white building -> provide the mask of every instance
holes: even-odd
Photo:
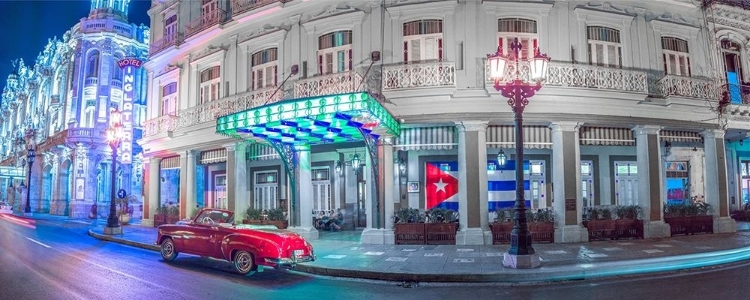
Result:
[[[352,226],[363,228],[362,243],[393,243],[392,214],[398,208],[458,207],[460,214],[459,244],[487,244],[491,209],[509,204],[495,161],[501,151],[513,159],[513,112],[489,80],[486,55],[499,47],[507,54],[512,39],[519,38],[526,58],[537,48],[553,58],[544,87],[530,101],[524,113],[525,158],[529,160],[528,204],[533,208],[552,207],[556,213],[556,242],[576,242],[589,238],[581,224],[585,206],[638,203],[644,210],[647,237],[669,236],[669,226],[663,222],[662,205],[668,200],[703,199],[712,205],[716,232],[736,231],[729,213],[747,201],[748,145],[742,145],[750,126],[743,78],[750,78],[745,41],[750,37],[750,12],[734,1],[708,1],[704,5],[685,0],[592,2],[586,1],[394,1],[331,1],[275,0],[203,1],[154,0],[150,10],[152,37],[148,68],[149,102],[144,137],[141,141],[147,163],[147,215],[152,217],[158,204],[179,201],[183,217],[195,206],[229,208],[241,218],[248,207],[264,209],[282,207],[290,211],[291,229],[315,239],[312,213],[343,208]],[[383,115],[357,113],[355,108],[339,106],[342,114],[304,111],[351,97],[369,99],[388,109]],[[375,129],[380,136],[368,136],[340,134],[355,127]],[[376,120],[375,127],[342,125],[348,118]],[[453,182],[432,182],[431,167],[441,169]],[[280,116],[279,110],[299,112],[293,124]],[[254,124],[239,131],[225,130],[241,120]],[[353,170],[350,165],[355,154],[366,165],[362,170]],[[252,110],[253,115],[235,114],[265,105],[275,111]],[[282,151],[283,162],[269,142]],[[719,102],[729,85],[730,96]],[[322,126],[323,134],[310,138]],[[297,170],[289,178],[285,169]],[[377,164],[366,157],[377,155]]]

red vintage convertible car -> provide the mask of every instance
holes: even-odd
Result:
[[[161,246],[161,257],[167,262],[173,261],[180,252],[225,260],[233,264],[236,271],[243,275],[256,271],[259,266],[267,266],[277,268],[293,268],[297,263],[314,261],[315,257],[312,246],[304,238],[297,234],[289,231],[277,229],[272,226],[264,226],[233,224],[234,220],[233,211],[206,208],[201,210],[193,220],[176,224],[167,224],[159,226],[156,244]]]

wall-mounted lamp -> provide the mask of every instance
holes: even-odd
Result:
[[[405,172],[406,168],[406,164],[404,160],[400,158],[399,158],[397,162],[397,166],[400,174],[403,175]]]
[[[503,150],[499,150],[501,151],[497,154],[497,161],[501,168],[502,169],[503,169],[507,161],[507,158]]]
[[[343,174],[345,164],[346,165],[348,165],[352,167],[356,175],[359,171],[361,164],[362,166],[360,156],[356,153],[352,155],[350,155],[350,160],[348,161],[337,161],[335,167],[336,172],[340,175]]]
[[[670,155],[671,151],[671,142],[669,141],[665,141],[664,145],[665,149],[664,156],[666,156]]]

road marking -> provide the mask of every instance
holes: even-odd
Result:
[[[425,252],[424,257],[442,257],[444,253],[426,253]]]
[[[498,257],[503,256],[503,253],[501,252],[487,252],[486,255],[488,257]]]
[[[405,257],[390,257],[385,260],[387,261],[400,262],[404,262],[408,259]]]
[[[654,245],[653,246],[653,247],[664,248],[672,247],[672,245],[664,244],[656,244]]]
[[[648,249],[646,250],[641,250],[644,252],[651,254],[663,252],[665,251],[654,249]]]
[[[622,249],[623,248],[615,247],[606,247],[608,248],[603,248],[603,250],[608,251],[621,251]]]
[[[341,259],[347,256],[345,255],[328,255],[322,258],[337,259]]]
[[[587,254],[584,254],[590,258],[596,258],[607,257],[609,256],[605,254],[595,253],[591,253]]]
[[[564,250],[553,250],[549,251],[544,251],[548,254],[564,254],[568,253]]]
[[[68,222],[75,223],[83,224],[87,224],[88,225],[92,223],[90,222],[88,222],[80,220],[68,220]]]
[[[371,252],[373,251],[364,253],[364,255],[370,255],[377,256],[382,255],[385,253],[383,252]]]
[[[51,248],[51,247],[45,244],[35,240],[28,237],[25,237],[29,240],[42,246],[47,248]]]
[[[472,258],[458,258],[453,260],[454,263],[473,263],[474,261],[474,259]]]
[[[465,248],[460,248],[455,250],[458,252],[473,252],[474,250],[475,249]]]

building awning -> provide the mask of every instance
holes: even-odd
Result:
[[[251,140],[265,144],[277,142],[294,146],[299,145],[312,145],[359,141],[363,140],[362,132],[371,135],[375,138],[382,136],[398,136],[400,132],[400,125],[382,105],[368,93],[351,93],[345,94],[319,96],[295,99],[278,102],[250,109],[217,118],[216,133],[240,139]]]
[[[660,139],[671,142],[684,142],[703,143],[703,138],[699,133],[695,132],[683,131],[665,130],[661,130],[659,134]]]
[[[438,126],[434,127],[402,128],[401,133],[394,146],[397,150],[437,150],[452,149],[457,146],[456,127],[454,126]]]
[[[226,162],[227,158],[227,148],[217,148],[219,149],[214,149],[201,152],[200,159],[200,164],[211,164],[215,163]]]
[[[635,141],[632,129],[628,128],[591,127],[585,126],[580,129],[579,135],[580,145],[602,145],[631,146],[635,145]]]
[[[504,125],[502,126],[488,126],[486,133],[486,143],[488,148],[511,148],[515,146],[515,126],[509,125]],[[536,149],[543,148],[551,149],[552,147],[551,130],[546,126],[523,126],[524,136],[524,148]]]
[[[251,160],[264,160],[279,159],[280,157],[274,148],[270,146],[262,144],[254,143],[247,147],[248,156],[247,158]]]

